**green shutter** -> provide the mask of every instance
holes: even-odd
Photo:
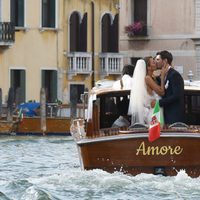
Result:
[[[50,11],[49,16],[50,14],[49,18],[50,16],[50,27],[54,28],[55,26],[55,0],[50,0]]]
[[[42,70],[41,73],[41,88],[45,88],[45,70]]]
[[[15,26],[15,0],[10,0],[10,17],[12,24],[13,22]]]
[[[24,0],[18,0],[18,9],[17,7],[18,11],[18,26],[19,26],[23,27],[24,25]]]
[[[25,91],[26,86],[25,77],[25,70],[20,70],[20,82],[21,94],[21,98],[23,101],[24,103],[26,99],[25,100],[26,94],[26,89]]]
[[[10,73],[11,76],[9,77],[11,77],[10,82],[10,87],[14,87],[14,70],[11,70]]]
[[[48,27],[55,28],[55,7],[56,3],[55,5],[55,0],[42,0],[42,27]]]
[[[53,69],[52,74],[51,88],[52,98],[52,102],[55,102],[57,98],[57,72],[58,71],[54,70]]]

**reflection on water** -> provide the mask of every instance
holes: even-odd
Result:
[[[110,174],[101,170],[81,171],[79,161],[76,145],[71,137],[40,137],[32,136],[23,137],[17,136],[15,137],[0,137],[0,157],[1,161],[0,176],[0,200],[45,200],[88,199],[92,199],[111,200],[109,199],[125,200],[132,199],[137,200],[154,199],[158,200],[181,199],[199,199],[200,195],[200,178],[191,178],[183,171],[179,172],[177,176],[173,177],[167,177],[142,174],[135,176],[129,176],[118,172]]]

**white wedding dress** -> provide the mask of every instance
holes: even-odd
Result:
[[[131,115],[131,125],[138,123],[149,125],[150,123],[153,112],[153,108],[151,108],[151,104],[152,100],[158,100],[161,98],[154,92],[154,90],[152,95],[148,94],[146,85],[145,81],[145,77],[147,73],[146,70],[146,64],[144,60],[143,59],[139,59],[136,64],[133,77],[133,84],[130,95],[130,100],[128,114]]]

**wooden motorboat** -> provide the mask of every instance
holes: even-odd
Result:
[[[162,129],[160,138],[155,141],[150,143],[148,140],[148,128],[145,126],[137,124],[132,127],[128,127],[112,128],[112,123],[120,116],[114,108],[108,110],[108,100],[112,99],[116,104],[120,98],[124,98],[130,95],[130,90],[118,90],[118,91],[107,89],[103,90],[103,89],[92,91],[92,95],[90,96],[88,109],[89,115],[92,115],[91,120],[83,119],[74,119],[71,128],[71,133],[78,147],[82,168],[87,170],[96,169],[101,169],[110,172],[120,171],[127,174],[135,175],[141,173],[147,173],[167,175],[171,176],[176,175],[181,169],[185,170],[188,175],[192,177],[196,177],[200,176],[200,161],[199,157],[200,147],[200,119],[195,119],[199,114],[200,103],[199,98],[199,90],[194,90],[190,87],[185,90],[186,121],[186,124],[181,123],[177,123],[170,126],[166,126]],[[193,121],[197,124],[192,125]]]

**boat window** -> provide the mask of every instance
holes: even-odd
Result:
[[[114,121],[121,115],[122,111],[122,109],[124,109],[123,113],[128,112],[129,101],[129,97],[126,95],[124,96],[112,96],[102,97],[100,103],[100,128],[106,128],[111,127]]]
[[[197,95],[199,95],[198,92],[193,94],[191,91],[191,93],[187,92],[189,93],[185,94],[185,116],[186,124],[190,125],[191,124],[200,125],[200,96]]]

